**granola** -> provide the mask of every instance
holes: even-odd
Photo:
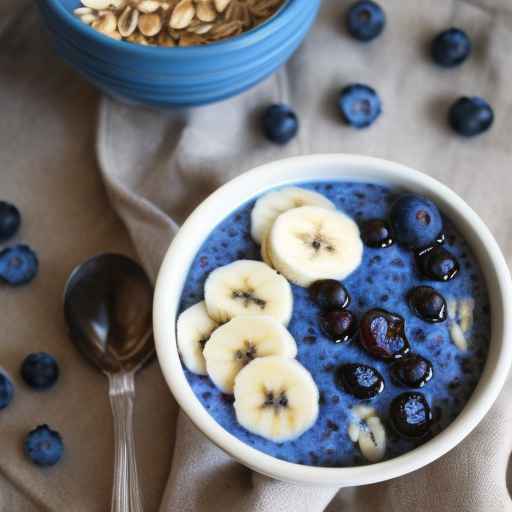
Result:
[[[236,36],[257,26],[274,15],[286,0],[81,0],[81,6],[74,10],[74,14],[83,22],[100,32],[112,38],[138,44],[167,47],[180,46],[185,47],[203,45]]]

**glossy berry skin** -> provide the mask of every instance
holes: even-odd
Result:
[[[386,22],[385,14],[382,8],[375,2],[368,0],[360,0],[351,5],[348,10],[346,16],[346,24],[347,30],[352,37],[362,42],[367,42],[373,40],[381,34],[385,26]]]
[[[471,42],[467,34],[462,30],[455,28],[450,28],[437,35],[433,40],[431,46],[431,54],[434,62],[443,67],[454,67],[463,63],[471,53]]]
[[[410,290],[407,296],[408,300],[409,306],[415,315],[424,320],[431,323],[437,323],[445,321],[447,317],[447,307],[445,299],[438,291],[431,287],[427,286],[419,286]]]
[[[288,106],[284,104],[274,104],[267,108],[263,114],[262,123],[263,131],[267,139],[275,143],[284,145],[294,138],[298,132],[299,126],[298,118],[294,111]]]
[[[14,205],[4,201],[0,201],[0,241],[4,241],[14,236],[17,232],[21,223],[21,216],[19,211]]]
[[[344,310],[333,310],[322,313],[320,317],[320,326],[325,335],[335,342],[339,343],[349,342],[357,331],[357,320],[354,314],[345,308]]]
[[[363,84],[352,84],[343,88],[340,94],[338,102],[338,106],[344,121],[349,125],[358,129],[366,128],[375,122],[382,112],[381,101],[376,91],[372,88]]]
[[[412,438],[421,437],[427,434],[432,424],[432,413],[429,405],[424,395],[419,392],[407,392],[399,395],[392,400],[390,407],[390,417],[393,425],[398,432],[406,437]]]
[[[27,356],[24,360],[21,367],[21,375],[24,381],[31,387],[36,390],[45,390],[50,388],[55,384],[59,377],[59,367],[55,358],[47,353],[42,352],[38,353],[33,353]]]
[[[12,382],[8,376],[0,369],[0,410],[4,409],[9,405],[13,398],[14,394],[14,386]]]
[[[390,218],[394,234],[397,240],[403,245],[412,249],[418,249],[431,245],[439,236],[443,229],[443,221],[440,213],[436,205],[427,198],[413,194],[406,194],[399,197],[392,206],[390,213]]]
[[[428,279],[444,282],[453,279],[459,272],[460,266],[455,256],[441,246],[435,245],[427,250],[419,253],[416,256],[417,265],[422,275]]]
[[[37,274],[38,270],[38,259],[36,253],[26,245],[17,245],[15,246],[6,248],[0,252],[0,279],[12,286],[17,286],[26,284],[33,280]]]
[[[449,111],[448,119],[450,124],[454,131],[460,135],[467,137],[472,137],[483,133],[489,129],[492,125],[494,120],[494,113],[492,108],[488,102],[482,98],[478,97],[462,97],[454,102]]]
[[[363,241],[367,246],[374,248],[386,248],[392,245],[394,241],[392,233],[391,227],[384,219],[372,219],[367,221],[363,224],[361,233]]]
[[[309,288],[310,296],[317,306],[324,310],[343,309],[347,307],[350,303],[350,296],[346,288],[338,281],[331,279],[325,279],[314,282]]]
[[[366,312],[361,321],[360,326],[360,343],[365,350],[371,355],[376,358],[387,361],[397,359],[402,357],[410,351],[410,345],[405,333],[405,324],[404,319],[400,316],[382,309],[373,309]]]
[[[42,467],[54,466],[62,457],[64,447],[62,439],[59,433],[50,429],[47,425],[40,425],[29,433],[25,440],[24,447],[25,453],[30,460],[35,464]]]
[[[336,380],[339,386],[348,393],[360,399],[371,399],[375,397],[384,390],[384,380],[381,374],[375,369],[367,365],[359,364],[344,364],[339,367],[336,373]]]
[[[396,361],[391,365],[390,372],[392,378],[394,382],[406,387],[416,388],[420,388],[430,381],[433,375],[433,368],[430,361],[417,354],[410,354]]]

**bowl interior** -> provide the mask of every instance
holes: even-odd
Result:
[[[512,304],[512,295],[509,271],[494,238],[481,220],[462,199],[444,185],[421,173],[395,163],[372,158],[350,155],[317,155],[284,160],[265,165],[239,177],[220,188],[198,207],[185,223],[173,242],[163,262],[156,286],[154,309],[154,327],[157,352],[164,375],[177,401],[196,426],[216,444],[248,467],[277,479],[305,484],[346,486],[368,484],[396,477],[419,468],[435,460],[459,443],[481,420],[496,398],[505,380],[512,358],[512,349],[509,340],[511,329],[510,308]],[[205,410],[190,387],[182,369],[176,346],[175,325],[181,294],[188,272],[175,269],[188,269],[201,245],[216,225],[240,205],[267,190],[281,185],[312,180],[342,180],[375,182],[406,189],[431,197],[454,223],[472,248],[484,274],[491,302],[491,340],[486,366],[474,393],[458,417],[441,433],[420,447],[396,458],[371,465],[353,467],[331,468],[304,466],[282,461],[254,449],[225,431]]]

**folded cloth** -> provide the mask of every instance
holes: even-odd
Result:
[[[509,149],[506,111],[512,106],[508,94],[508,78],[512,78],[512,67],[507,65],[507,45],[512,44],[512,19],[508,13],[461,2],[418,2],[413,5],[394,0],[385,2],[388,26],[382,37],[368,46],[352,41],[342,31],[341,15],[347,3],[326,0],[319,19],[301,50],[282,71],[248,93],[220,104],[180,113],[161,113],[127,107],[105,99],[101,109],[98,152],[103,173],[114,206],[126,223],[142,261],[154,276],[172,234],[199,201],[225,181],[254,166],[273,159],[313,152],[351,152],[368,154],[401,161],[429,173],[456,189],[488,222],[510,258],[512,254],[507,222],[512,216],[507,194],[499,193],[512,185],[512,174],[508,172]],[[512,510],[505,478],[512,441],[510,430],[512,411],[506,406],[506,390],[490,415],[468,439],[441,460],[421,470],[394,481],[356,489],[309,488],[277,482],[245,470],[207,440],[182,413],[179,417],[171,472],[160,511],[202,512],[213,509],[224,510],[269,512],[277,510],[310,511],[334,510],[398,512],[434,509],[438,512],[471,512]],[[478,139],[465,142],[446,129],[446,110],[453,100],[463,94],[481,94],[496,107],[497,119],[492,132]],[[358,131],[342,126],[336,107],[336,93],[349,82],[370,83],[382,96],[384,115],[367,131]],[[424,48],[435,32],[453,25],[466,28],[475,44],[474,55],[462,68],[446,72],[431,65]],[[301,124],[299,136],[284,148],[274,146],[263,139],[257,122],[261,109],[272,102],[288,102],[297,110]]]
[[[282,71],[254,89],[227,102],[188,111],[165,113],[125,106],[106,100],[102,102],[97,139],[101,173],[112,204],[126,226],[129,237],[109,206],[94,160],[96,93],[53,56],[38,26],[36,13],[30,0],[5,0],[0,3],[0,92],[3,99],[0,126],[0,197],[17,203],[25,219],[17,241],[29,242],[39,253],[41,268],[35,283],[15,291],[0,289],[0,309],[3,313],[0,362],[13,375],[18,391],[10,408],[0,412],[0,512],[91,512],[108,510],[112,479],[112,432],[105,378],[85,362],[68,341],[62,315],[62,289],[73,266],[97,252],[108,250],[137,255],[153,279],[162,257],[179,224],[202,198],[227,180],[256,165],[278,158],[312,152],[353,152],[394,159],[431,174],[458,191],[486,221],[512,264],[510,141],[512,126],[509,86],[511,82],[512,8],[509,0],[383,1],[389,24],[381,37],[367,46],[353,41],[343,32],[341,15],[350,0],[324,0],[319,20],[302,48]],[[506,474],[511,442],[511,410],[507,401],[512,389],[510,381],[488,417],[462,444],[437,462],[406,477],[377,485],[343,490],[305,488],[268,480],[241,467],[202,436],[178,410],[155,362],[138,375],[135,426],[138,459],[146,511],[158,510],[168,477],[161,512],[204,512],[216,508],[242,512],[293,511],[408,512],[415,509],[442,512],[511,512]],[[354,131],[341,123],[335,105],[338,88],[355,81],[372,84],[382,96],[384,113],[374,126],[364,131]],[[473,140],[461,140],[446,129],[445,114],[450,101],[463,94],[481,94],[496,108],[496,123],[489,133]],[[467,29],[475,44],[474,54],[462,67],[446,72],[431,65],[424,49],[433,33],[453,25]],[[300,135],[285,148],[273,146],[261,137],[257,122],[261,108],[274,101],[287,101],[300,113]],[[25,460],[21,449],[24,433],[44,421],[62,433],[66,449],[62,462],[43,471]],[[56,355],[61,365],[61,378],[54,390],[43,394],[29,391],[17,375],[19,364],[28,351],[46,350]]]

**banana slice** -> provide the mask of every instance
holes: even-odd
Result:
[[[204,347],[212,332],[218,327],[218,323],[209,317],[205,306],[205,302],[203,301],[190,307],[181,313],[177,321],[177,339],[178,349],[181,355],[183,363],[191,372],[201,375],[207,375],[206,364],[203,354]]]
[[[293,297],[290,285],[284,277],[264,263],[251,260],[239,260],[214,270],[208,277],[205,283],[204,294],[208,315],[221,324],[236,316],[245,314],[270,316],[287,326],[293,312]]]
[[[283,325],[271,317],[261,316],[237,316],[216,330],[211,336],[204,349],[203,354],[206,361],[207,372],[214,384],[225,393],[233,393],[234,379],[241,369],[255,358],[276,355],[282,356],[286,358],[294,358],[297,354],[297,348],[294,338]]]
[[[274,267],[292,282],[300,286],[307,287],[315,281],[321,279],[344,279],[360,265],[363,253],[363,246],[357,224],[348,216],[340,212],[312,206],[306,206],[288,211],[280,215],[276,220],[271,229],[267,250]]]
[[[321,194],[306,189],[295,187],[288,187],[276,191],[270,192],[264,195],[257,200],[251,214],[251,236],[257,243],[261,244],[277,217],[286,211],[291,209],[308,205],[316,206],[334,210],[336,206]]]
[[[315,422],[318,416],[318,407],[319,393],[316,384],[308,371],[296,360],[278,356],[271,356],[253,360],[239,372],[235,380],[234,393],[235,399],[234,406],[237,420],[241,426],[253,433],[275,442],[282,442],[297,438],[310,428]]]
[[[268,235],[262,240],[260,250],[262,259],[265,263],[271,267],[273,267],[273,265],[270,254],[269,249],[268,243],[269,241],[269,237]]]

